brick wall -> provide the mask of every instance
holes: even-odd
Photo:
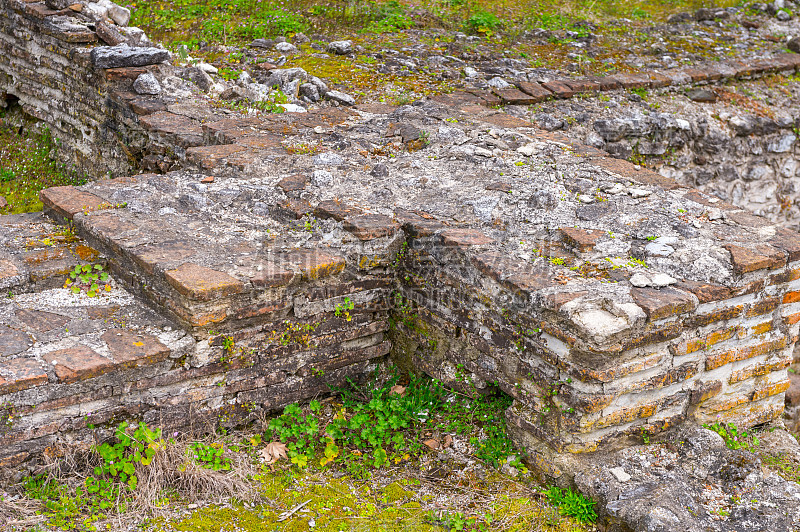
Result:
[[[119,73],[93,69],[90,58],[90,51],[99,41],[91,26],[76,23],[70,10],[53,11],[43,3],[18,0],[1,0],[0,5],[0,96],[15,96],[26,113],[46,123],[60,143],[64,161],[91,177],[127,175],[137,167],[137,159],[148,144],[148,138],[127,101],[115,94],[130,88],[131,80]]]

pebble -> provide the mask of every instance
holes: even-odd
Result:
[[[632,477],[621,467],[617,467],[609,470],[610,473],[620,482],[625,482],[629,481]]]

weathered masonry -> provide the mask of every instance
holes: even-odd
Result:
[[[128,116],[130,131],[146,131],[152,146],[174,146],[153,157],[166,165],[162,174],[147,173],[42,191],[46,215],[3,217],[0,254],[0,287],[15,295],[0,306],[0,408],[6,421],[0,429],[0,464],[10,472],[65,443],[91,442],[90,425],[109,427],[119,419],[137,418],[175,430],[252,421],[289,403],[308,399],[349,377],[360,378],[388,356],[458,386],[470,378],[479,388],[494,382],[515,399],[507,414],[515,438],[551,475],[559,474],[559,456],[590,452],[644,430],[653,434],[689,420],[729,420],[748,427],[780,416],[800,322],[800,237],[779,225],[598,150],[534,129],[528,122],[482,106],[482,97],[461,93],[396,108],[378,104],[249,117],[212,109],[188,88],[186,99],[170,107],[154,98],[134,104],[148,113]],[[67,270],[82,263],[100,264],[114,275],[113,289],[99,297],[75,296],[61,287]],[[94,69],[93,76],[133,79],[137,68]],[[45,9],[40,3],[9,4],[14,17],[42,20],[22,13]],[[800,62],[782,57],[768,68],[795,69]],[[165,87],[175,82],[166,67],[154,69]],[[295,147],[313,145],[315,153],[299,154]],[[422,130],[431,143],[419,146]]]

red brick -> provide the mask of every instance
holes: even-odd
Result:
[[[51,352],[43,355],[44,360],[53,366],[60,383],[71,383],[95,377],[111,371],[114,367],[113,361],[98,354],[87,346],[78,345],[71,348]]]
[[[732,362],[744,360],[771,353],[784,348],[787,344],[786,337],[762,343],[755,345],[711,354],[706,357],[706,370],[709,371],[715,369]]]
[[[519,89],[537,100],[535,104],[546,100],[555,94],[536,82],[518,82]]]
[[[289,285],[295,276],[294,272],[290,270],[273,263],[268,263],[263,266],[262,270],[256,272],[250,280],[253,285],[259,287],[271,288]]]
[[[331,218],[337,221],[342,221],[349,216],[355,216],[362,213],[359,209],[349,206],[337,200],[325,200],[318,204],[314,212],[315,216],[325,219]]]
[[[289,198],[280,202],[276,210],[280,216],[292,220],[298,220],[309,214],[310,214],[315,210],[307,200],[300,198]]]
[[[769,313],[775,310],[780,304],[782,300],[778,297],[771,297],[757,302],[750,306],[746,313],[746,317],[749,318]]]
[[[127,102],[133,112],[137,115],[144,116],[167,110],[166,104],[160,100],[149,98],[137,98]]]
[[[790,360],[778,360],[780,361],[762,363],[733,372],[730,376],[729,381],[730,384],[735,384],[749,379],[755,377],[766,375],[773,372],[785,370],[790,365]]]
[[[69,219],[73,219],[74,215],[81,212],[96,210],[98,206],[104,203],[103,199],[93,194],[80,191],[74,187],[70,186],[63,186],[46,189],[41,191],[39,197],[46,208],[52,210],[61,216]]]
[[[731,258],[735,272],[739,275],[763,269],[774,269],[783,266],[786,261],[784,253],[775,249],[762,246],[757,248],[746,248],[730,244],[724,246],[731,254]]]
[[[516,105],[532,105],[542,100],[538,98],[530,95],[515,88],[508,87],[510,88],[498,89],[493,89],[494,94],[498,96],[505,104]]]
[[[2,368],[3,372],[0,376],[0,394],[8,394],[27,389],[46,383],[48,379],[47,373],[42,368],[40,363],[34,359],[28,358],[16,358],[3,360]]]
[[[575,95],[575,91],[563,80],[556,80],[540,84],[546,89],[554,93],[556,97],[562,99],[566,99],[570,98]]]
[[[440,233],[442,237],[445,246],[464,247],[485,245],[494,243],[494,239],[487,236],[479,230],[471,229],[458,229],[453,228],[444,230]]]
[[[382,215],[370,214],[366,215],[357,216],[346,219],[344,223],[344,229],[363,241],[370,240],[383,237],[392,236],[397,232],[399,225],[389,217]]]
[[[701,327],[720,321],[724,321],[740,317],[744,309],[744,305],[736,305],[736,306],[720,309],[704,314],[700,314],[688,317],[684,320],[684,324],[688,327]]]
[[[25,332],[2,325],[0,325],[0,357],[7,357],[21,353],[27,350],[33,343],[31,337]]]
[[[38,332],[47,332],[56,329],[60,329],[70,321],[69,317],[54,313],[23,308],[16,309],[16,317],[28,327]]]
[[[191,263],[186,263],[175,269],[165,272],[167,281],[180,293],[190,299],[200,301],[207,301],[243,292],[242,282],[225,273]]]
[[[775,395],[782,393],[789,389],[791,383],[789,379],[756,389],[753,393],[752,401],[756,401]]]
[[[697,381],[694,389],[692,390],[690,398],[690,403],[694,405],[701,403],[719,394],[722,389],[722,382],[717,380],[707,382]]]
[[[344,259],[340,257],[324,251],[315,249],[299,249],[291,252],[286,256],[286,260],[292,264],[296,265],[301,271],[302,278],[305,280],[313,280],[335,275],[343,271],[346,263]]]
[[[592,93],[601,90],[601,85],[598,81],[590,79],[579,79],[575,80],[565,80],[568,86],[573,89],[577,93]]]
[[[104,76],[107,81],[115,82],[125,80],[134,80],[139,77],[139,76],[148,72],[147,68],[141,67],[123,67],[121,68],[110,68],[103,71]]]
[[[689,294],[682,291],[670,288],[655,289],[653,288],[632,288],[631,295],[638,306],[642,307],[647,315],[649,320],[653,321],[674,315],[691,311],[694,307],[694,298]]]
[[[800,301],[800,291],[788,291],[784,296],[782,300],[783,304],[789,304],[794,303]]]
[[[245,147],[234,145],[212,145],[210,146],[199,146],[191,147],[186,150],[186,156],[188,161],[204,170],[212,170],[219,167],[224,163],[225,159],[237,153],[245,150]]]
[[[587,230],[569,227],[563,227],[559,230],[564,236],[567,243],[581,252],[586,252],[592,250],[598,240],[602,237],[603,233],[600,231]]]
[[[651,84],[651,81],[648,75],[644,74],[615,74],[613,77],[626,89],[633,89],[650,88]]]
[[[296,174],[282,178],[276,185],[285,192],[291,192],[303,190],[307,186],[308,180],[306,176],[302,174]]]
[[[196,250],[189,242],[177,240],[161,243],[144,245],[131,250],[131,257],[144,271],[151,275],[159,264],[181,261],[195,255]]]
[[[111,329],[102,334],[101,339],[107,344],[115,363],[122,367],[129,368],[157,363],[166,359],[171,351],[155,337],[147,334],[138,335],[134,332],[124,329]]]

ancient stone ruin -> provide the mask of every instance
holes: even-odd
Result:
[[[781,53],[753,62],[724,61],[707,67],[586,79],[568,79],[432,97],[399,107],[375,104],[325,106],[303,113],[236,115],[208,105],[196,83],[178,78],[169,53],[132,28],[110,27],[55,1],[0,0],[0,93],[52,128],[68,160],[99,179],[83,186],[43,190],[44,214],[3,216],[0,286],[11,295],[0,311],[0,441],[0,464],[11,478],[60,445],[90,441],[89,428],[133,417],[174,430],[243,423],[367,373],[387,357],[458,387],[469,378],[481,388],[495,383],[515,400],[506,415],[516,440],[542,472],[557,478],[591,453],[622,446],[643,432],[653,436],[691,422],[731,421],[746,428],[780,418],[800,322],[800,238],[787,218],[767,206],[758,216],[746,208],[753,194],[726,192],[729,202],[709,194],[748,178],[703,181],[704,164],[668,165],[660,174],[609,154],[637,135],[657,127],[608,118],[591,145],[490,107],[499,103],[565,102],[575,95],[635,88],[664,89],[799,70],[800,54]],[[62,286],[67,272],[85,262],[100,264],[114,277],[102,298],[74,298]],[[796,153],[790,122],[770,130],[770,168],[786,166]],[[660,131],[685,132],[684,147],[703,140],[685,119],[663,117]],[[140,86],[152,80],[161,88],[150,95]]]

